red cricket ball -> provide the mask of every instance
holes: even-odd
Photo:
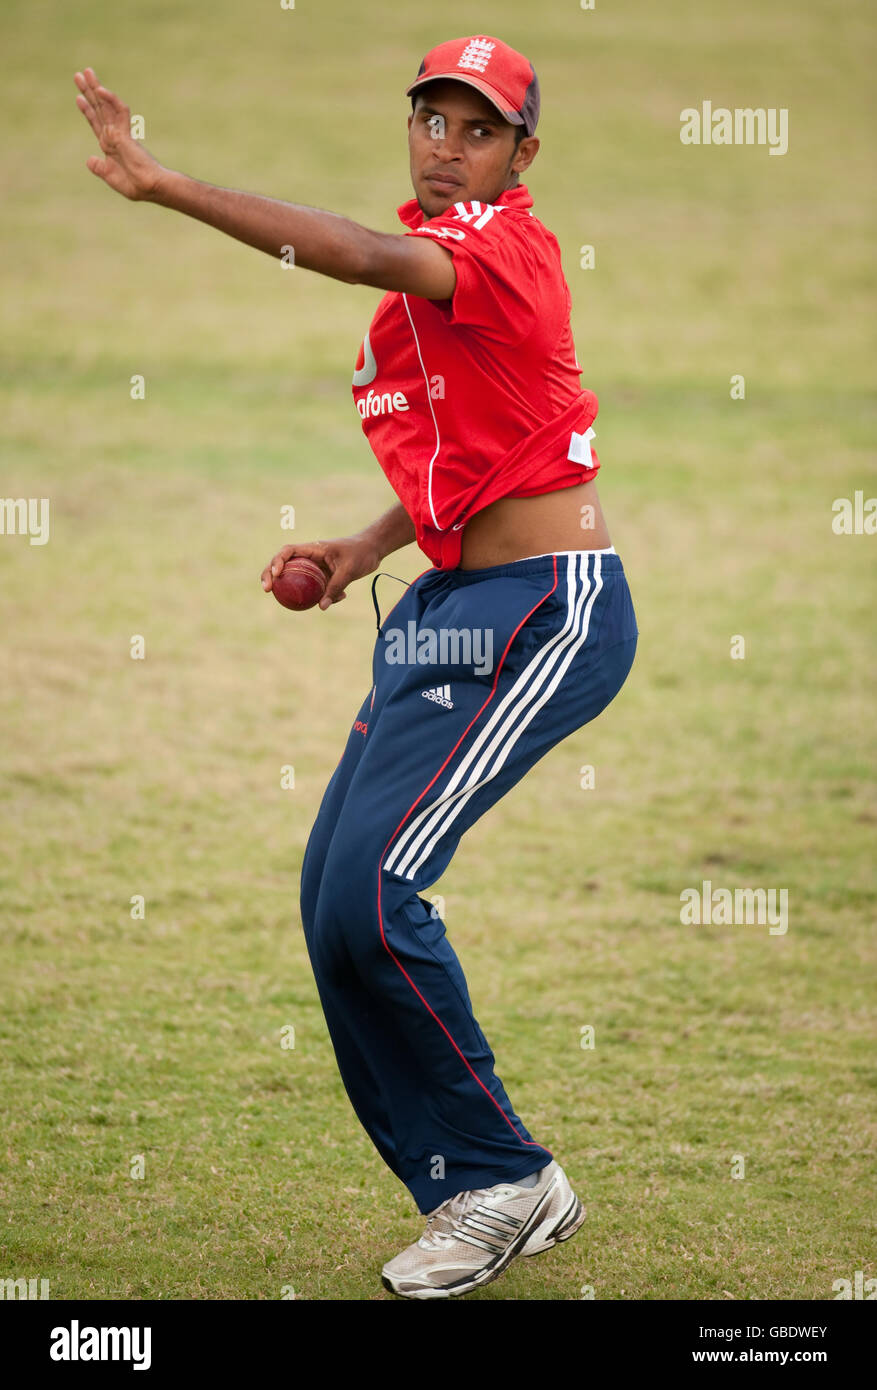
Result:
[[[285,607],[294,611],[302,611],[314,607],[325,593],[328,580],[326,573],[319,564],[305,557],[293,557],[286,562],[280,575],[273,579],[272,590],[277,601]]]

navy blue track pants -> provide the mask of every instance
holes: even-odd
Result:
[[[519,1179],[550,1163],[553,1154],[528,1133],[495,1073],[493,1053],[473,1014],[464,973],[433,905],[420,894],[443,874],[463,833],[558,742],[597,716],[620,690],[634,659],[638,631],[622,561],[614,552],[572,551],[476,570],[428,570],[411,584],[380,624],[373,657],[373,687],[362,704],[308,840],[301,874],[301,912],[306,942],[341,1077],[356,1114],[387,1164],[408,1188],[423,1214],[457,1193]]]

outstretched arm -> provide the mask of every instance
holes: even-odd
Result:
[[[164,167],[130,133],[130,108],[99,82],[91,67],[76,73],[77,104],[93,130],[103,155],[89,157],[86,167],[110,187],[130,200],[151,202],[184,213],[276,258],[288,257],[291,246],[294,264],[351,284],[364,284],[438,300],[451,298],[457,281],[451,253],[429,239],[376,232],[332,212],[211,185]]]

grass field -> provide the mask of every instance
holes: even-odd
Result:
[[[161,209],[124,203],[84,169],[93,140],[74,103],[73,71],[88,64],[146,119],[146,143],[162,162],[212,181],[329,208],[388,231],[409,191],[403,91],[430,45],[479,26],[529,53],[543,85],[542,149],[526,181],[563,251],[583,383],[599,394],[600,494],[633,590],[641,636],[634,672],[607,714],[552,752],[467,838],[437,891],[502,1080],[527,1127],[558,1156],[589,1211],[570,1245],[522,1262],[472,1299],[525,1299],[831,1299],[834,1280],[873,1275],[875,683],[875,537],[832,533],[832,500],[877,495],[874,455],[872,8],[862,0],[603,5],[496,3],[423,7],[143,2],[129,8],[6,0],[0,24],[6,66],[2,282],[7,324],[1,350],[2,495],[51,499],[51,543],[0,536],[2,911],[0,1277],[48,1277],[53,1299],[238,1299],[386,1300],[379,1267],[422,1230],[411,1200],[360,1129],[340,1082],[297,917],[298,872],[309,827],[369,681],[374,615],[365,582],[330,613],[288,614],[260,591],[258,572],[282,542],[280,507],[294,505],[300,540],[356,531],[393,501],[352,409],[349,374],[380,292],[293,270]],[[681,145],[679,112],[701,103],[789,109],[789,152]],[[715,886],[788,889],[788,928],[681,924],[680,893],[708,878]],[[383,567],[409,580],[428,563],[412,546]],[[596,767],[595,789],[579,788],[583,764]],[[295,765],[295,790],[281,790],[282,765]],[[595,269],[578,266],[583,244],[595,246]],[[145,377],[146,399],[130,399],[133,375]]]

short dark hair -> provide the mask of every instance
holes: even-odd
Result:
[[[526,127],[522,124],[513,126],[514,134],[515,150],[517,150],[522,140],[526,134]],[[411,96],[412,114],[416,108],[416,100],[421,91],[415,91]],[[424,88],[428,85],[424,83]]]

